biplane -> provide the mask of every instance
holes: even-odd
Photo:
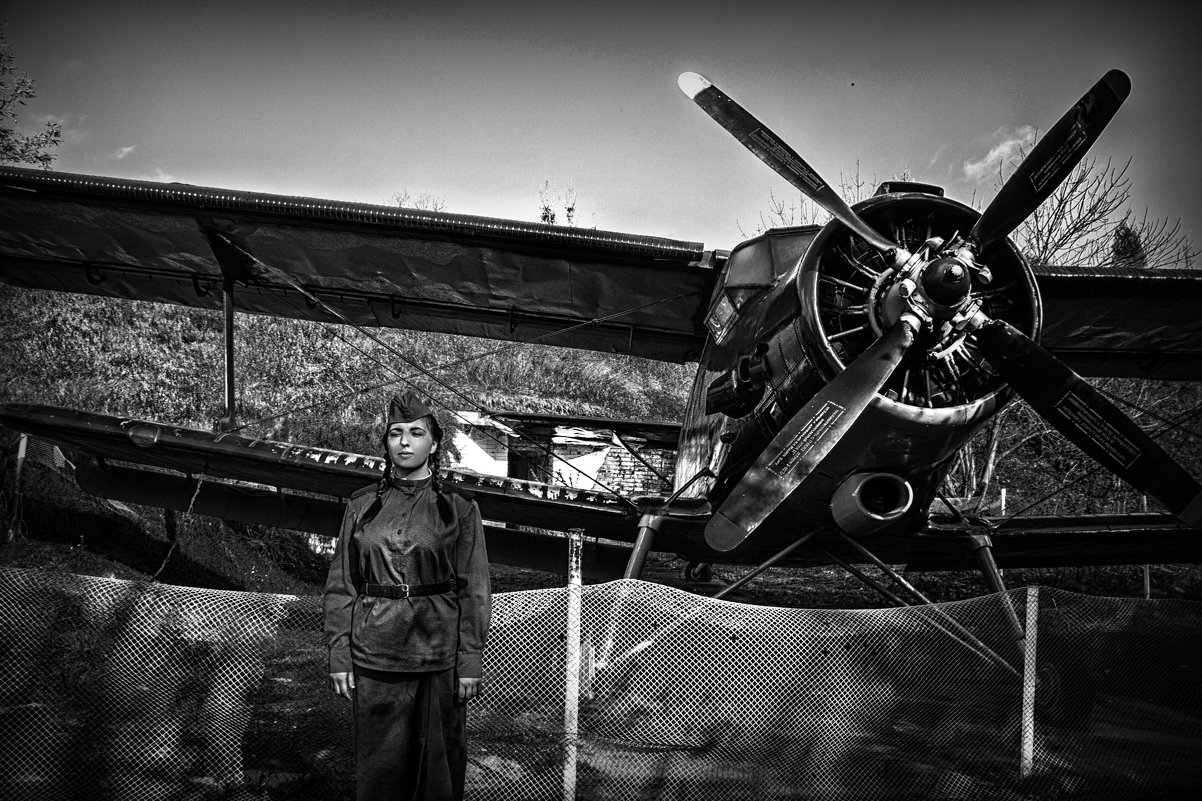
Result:
[[[674,440],[678,453],[671,494],[633,498],[515,478],[450,471],[444,479],[473,492],[487,520],[488,550],[495,561],[547,569],[562,564],[562,530],[583,529],[591,542],[588,574],[639,576],[650,549],[676,554],[693,564],[800,565],[874,561],[923,569],[980,568],[990,588],[1002,588],[1000,566],[1202,561],[1202,486],[1162,447],[1081,376],[1117,376],[1194,381],[1202,378],[1202,275],[1191,271],[1031,267],[1007,237],[1072,171],[1129,94],[1130,81],[1117,69],[1106,74],[1046,133],[982,213],[946,197],[939,187],[895,180],[853,208],[777,135],[699,74],[681,75],[681,90],[743,145],[834,217],[828,224],[770,230],[723,252],[699,243],[438,212],[12,168],[0,168],[0,279],[16,286],[225,310],[227,415],[216,432],[37,405],[0,406],[0,423],[95,457],[75,470],[80,485],[95,495],[320,533],[336,532],[344,497],[380,476],[380,458],[245,436],[235,431],[234,313],[245,312],[373,328],[400,328],[554,344],[699,365],[682,422],[654,427],[654,437]],[[1091,457],[1165,507],[1160,513],[1001,518],[963,514],[934,502],[957,449],[1017,396]],[[639,421],[609,421],[605,427],[649,430]]]

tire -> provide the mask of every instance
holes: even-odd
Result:
[[[1072,641],[1060,635],[1046,634],[1037,643],[1035,711],[1037,720],[1051,726],[1078,731],[1088,730],[1096,702],[1097,683],[1082,643]]]

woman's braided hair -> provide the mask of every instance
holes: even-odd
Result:
[[[382,507],[384,494],[393,484],[393,468],[386,444],[388,434],[387,428],[381,437],[381,443],[383,447],[385,467],[383,476],[378,484],[373,501],[355,523],[354,530],[359,531],[378,514]],[[431,473],[432,486],[436,493],[441,493],[440,473],[444,432],[434,413],[421,418],[428,421],[430,432],[437,446],[428,458],[427,465]]]

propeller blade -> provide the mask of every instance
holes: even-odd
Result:
[[[814,396],[780,431],[744,476],[707,525],[705,535],[707,543],[716,550],[729,551],[743,542],[816,468],[856,421],[893,372],[913,342],[917,328],[908,318],[903,318]]]
[[[1131,81],[1123,71],[1115,69],[1108,72],[1045,134],[1006,182],[977,222],[969,238],[984,246],[997,239],[1007,236],[1057,188],[1077,165],[1105,128],[1130,93]]]
[[[991,320],[975,331],[974,337],[990,365],[1046,420],[1084,452],[1138,490],[1156,498],[1181,520],[1194,528],[1202,525],[1202,486],[1148,435],[1096,389],[1040,345],[1004,321]]]
[[[678,83],[684,93],[748,149],[799,190],[824,208],[834,217],[882,253],[886,254],[898,249],[897,245],[884,238],[856,215],[838,193],[833,190],[799,155],[752,115],[701,75],[686,71],[679,76]]]

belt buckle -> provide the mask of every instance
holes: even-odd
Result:
[[[410,585],[403,583],[397,585],[400,589],[403,594],[401,597],[406,598],[410,597]]]

